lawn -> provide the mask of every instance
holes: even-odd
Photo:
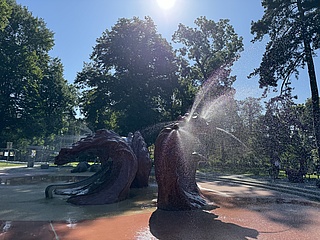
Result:
[[[26,163],[12,163],[4,162],[0,162],[0,168],[6,167],[21,166],[26,166]]]

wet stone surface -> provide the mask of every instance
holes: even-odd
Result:
[[[217,239],[226,239],[230,240],[237,239],[294,239],[320,239],[320,223],[319,208],[317,204],[313,205],[303,204],[306,199],[292,195],[260,188],[222,182],[203,182],[199,184],[206,196],[213,202],[212,207],[204,211],[188,211],[172,212],[156,210],[155,202],[157,190],[156,185],[151,184],[150,188],[131,190],[129,199],[115,204],[99,206],[77,206],[67,203],[63,196],[56,196],[52,199],[44,199],[44,188],[50,183],[41,181],[30,184],[23,184],[23,181],[16,185],[0,184],[0,240],[39,239],[75,239],[79,240],[90,239],[94,240],[109,239]],[[62,176],[70,178],[69,173],[61,171],[55,173],[56,176]],[[285,199],[286,201],[280,201],[276,199]],[[31,170],[37,173],[38,169]],[[70,180],[58,180],[62,182]],[[13,177],[12,171],[9,176]]]

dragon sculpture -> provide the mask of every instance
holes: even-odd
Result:
[[[70,195],[68,202],[79,205],[94,205],[114,203],[123,200],[127,198],[131,187],[144,187],[148,186],[148,181],[152,165],[148,150],[142,136],[138,131],[133,134],[132,141],[121,137],[113,131],[103,129],[97,131],[94,135],[84,138],[72,145],[72,148],[62,148],[55,160],[55,164],[62,165],[75,160],[79,154],[86,152],[94,155],[98,157],[101,163],[101,170],[85,180],[69,184],[57,184],[49,185],[45,191],[46,198],[52,198],[53,194]]]
[[[187,154],[188,151],[181,141],[179,134],[179,129],[184,122],[179,122],[166,126],[160,133],[157,138],[155,145],[154,161],[155,167],[155,175],[158,186],[158,195],[157,206],[159,209],[176,211],[198,209],[208,204],[207,202],[203,197],[196,183],[196,171],[197,165],[202,156],[194,151],[190,154]]]
[[[143,138],[139,132],[135,132],[132,137],[124,139],[112,131],[106,130],[99,130],[93,136],[89,136],[80,140],[70,148],[62,148],[55,160],[56,164],[61,165],[75,160],[78,155],[85,152],[98,156],[102,166],[101,170],[85,180],[79,182],[68,184],[58,184],[50,185],[46,188],[45,193],[47,198],[52,198],[53,194],[65,194],[70,195],[68,202],[80,205],[90,205],[114,203],[123,200],[127,198],[131,187],[147,187],[151,168],[151,162],[148,150]],[[202,208],[208,203],[203,197],[197,185],[195,177],[198,162],[203,160],[202,155],[190,150],[197,148],[194,144],[190,146],[185,145],[181,139],[181,134],[180,130],[186,131],[191,133],[205,127],[206,123],[200,118],[192,118],[194,128],[186,128],[184,120],[166,126],[159,134],[156,140],[154,153],[155,175],[158,186],[158,191],[157,208],[164,210],[182,211]]]

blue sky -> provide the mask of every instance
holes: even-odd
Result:
[[[159,7],[157,0],[117,0],[113,1],[101,0],[16,0],[18,4],[25,6],[32,12],[34,16],[42,18],[47,23],[47,27],[55,33],[55,45],[50,55],[61,59],[64,66],[64,76],[71,84],[75,80],[76,74],[82,70],[83,62],[88,62],[92,49],[96,43],[96,39],[101,36],[103,31],[115,25],[118,19],[124,17],[126,18],[150,16],[154,21],[157,26],[157,31],[170,42],[172,34],[177,30],[179,22],[187,26],[194,27],[194,20],[200,16],[205,16],[209,19],[216,21],[220,19],[230,19],[230,23],[235,29],[236,33],[244,38],[244,51],[239,61],[234,64],[232,75],[237,75],[237,80],[234,85],[237,91],[236,96],[237,99],[243,99],[250,96],[255,97],[260,97],[262,90],[258,88],[258,78],[247,79],[247,77],[254,68],[258,67],[265,47],[266,41],[260,42],[253,44],[250,42],[253,37],[250,32],[251,21],[258,21],[263,15],[263,9],[259,0],[176,0],[175,5],[171,8],[166,10]],[[303,102],[310,97],[310,93],[309,82],[306,69],[301,71],[299,80],[293,80],[293,85],[295,88],[294,94],[299,96],[298,102]],[[320,85],[320,71],[319,67],[320,63],[319,56],[315,60],[318,83]]]

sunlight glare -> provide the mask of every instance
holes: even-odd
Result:
[[[165,10],[172,8],[175,4],[175,1],[177,0],[157,0],[157,2],[160,8],[161,8]]]

